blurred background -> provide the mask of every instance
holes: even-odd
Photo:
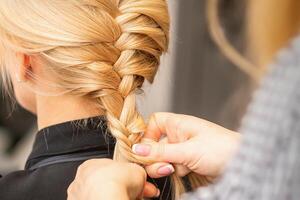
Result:
[[[171,46],[168,54],[163,57],[161,66],[154,84],[145,86],[145,93],[140,97],[139,108],[146,118],[152,113],[158,111],[167,111],[192,115],[207,119],[231,129],[238,129],[241,117],[245,111],[252,89],[252,82],[240,70],[229,62],[220,52],[210,37],[206,19],[205,4],[206,0],[169,0],[172,23],[172,37]],[[35,125],[36,121],[35,117],[21,108],[17,105],[12,104],[10,99],[5,98],[1,98],[0,103],[0,174],[5,174],[11,171],[22,169],[29,153],[30,153],[36,130]],[[244,37],[245,13],[243,1],[237,0],[222,0],[220,6],[222,24],[228,37],[233,45],[242,52],[244,51]],[[1,96],[5,96],[2,92]]]

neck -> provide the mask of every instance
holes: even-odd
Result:
[[[105,113],[95,103],[90,100],[87,100],[87,98],[70,96],[51,97],[37,96],[37,111],[38,129],[40,130],[46,127],[68,121],[71,121],[80,119],[93,117],[102,115]]]

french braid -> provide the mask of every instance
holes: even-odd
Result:
[[[131,149],[133,144],[139,143],[145,128],[145,123],[136,106],[136,95],[140,90],[145,80],[152,83],[156,74],[162,54],[167,51],[169,42],[169,18],[166,0],[39,0],[28,0],[24,1],[12,0],[1,0],[0,5],[0,36],[4,43],[22,52],[39,56],[45,61],[49,73],[54,74],[60,88],[64,89],[73,95],[86,97],[95,101],[101,110],[105,111],[110,132],[117,140],[114,159],[121,161],[132,162],[144,165],[153,164],[152,160],[134,155]],[[176,196],[185,191],[180,178],[174,175],[173,180]]]

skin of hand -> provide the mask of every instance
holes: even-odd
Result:
[[[85,162],[78,168],[77,173],[75,179],[71,184],[68,189],[68,200],[79,200],[112,199],[133,200],[140,199],[144,197],[150,198],[159,196],[159,191],[153,184],[146,182],[147,175],[144,169],[140,166],[136,164],[119,162],[108,159],[94,159]]]
[[[213,180],[218,177],[223,173],[224,169],[239,147],[241,138],[240,134],[229,130],[208,121],[191,116],[169,113],[156,113],[150,118],[147,130],[144,136],[142,143],[133,146],[133,152],[138,155],[147,157],[156,162],[150,166],[146,166],[146,170],[149,176],[153,178],[157,178],[167,176],[171,174],[175,171],[180,176],[184,176],[192,172],[199,174]]]

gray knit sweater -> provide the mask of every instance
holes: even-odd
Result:
[[[240,151],[235,158],[229,165],[227,171],[217,184],[208,188],[200,189],[193,194],[184,197],[184,199],[191,200],[197,199],[202,200],[293,200],[300,199],[300,37],[293,41],[289,47],[281,51],[273,65],[271,67],[271,71],[264,80],[260,89],[255,95],[253,103],[250,106],[248,112],[245,117],[241,132],[244,136]]]

